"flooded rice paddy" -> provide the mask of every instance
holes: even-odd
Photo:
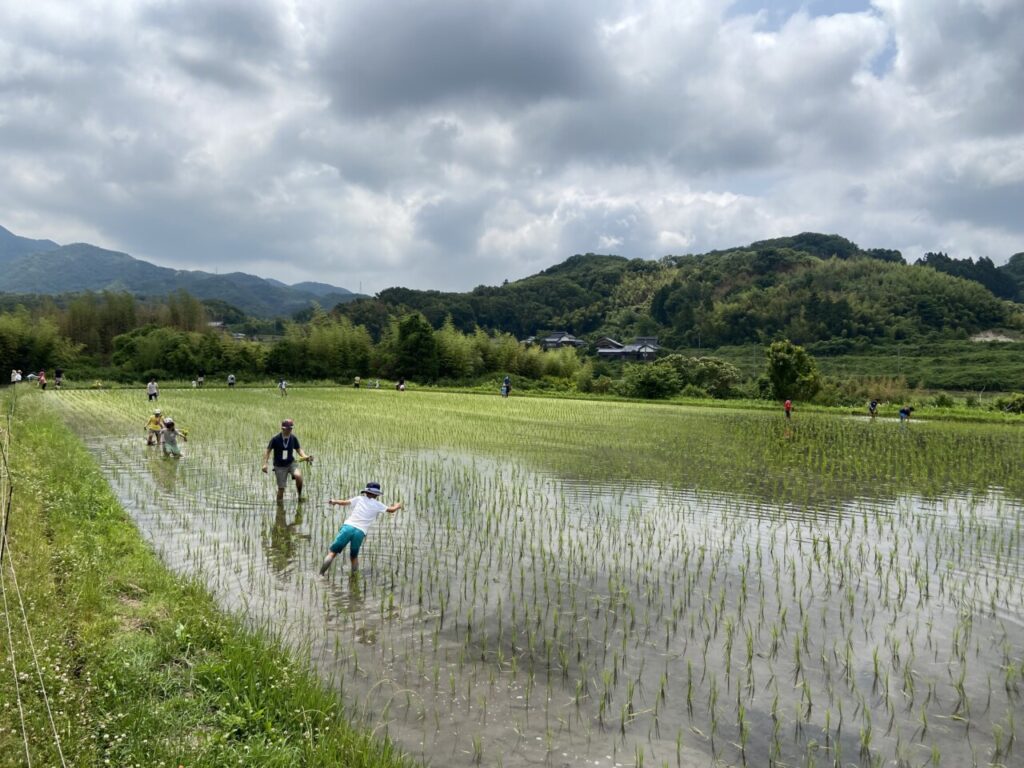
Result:
[[[165,459],[142,438],[149,405],[137,392],[62,392],[57,405],[94,454],[141,531],[172,570],[201,579],[224,607],[278,637],[341,692],[356,718],[430,765],[578,766],[777,765],[1023,765],[1024,749],[1018,742],[1024,687],[1024,479],[1022,427],[915,423],[804,415],[787,425],[780,415],[644,405],[380,391],[297,390],[284,399],[269,391],[165,391],[159,406],[190,433],[182,460]],[[360,577],[352,579],[343,555],[324,579],[316,571],[345,514],[326,499],[353,496],[371,479],[384,485],[384,502],[404,501],[406,509],[379,519],[362,547]],[[301,504],[290,487],[283,505],[275,504],[273,479],[260,472],[263,450],[283,417],[293,418],[304,450],[315,455]]]

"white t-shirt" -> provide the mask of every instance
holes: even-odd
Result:
[[[387,506],[378,500],[364,495],[360,495],[351,499],[351,510],[344,524],[352,526],[366,533],[379,515],[387,510]]]
[[[157,393],[157,384],[154,382],[149,382],[147,385],[147,393],[151,395]]]

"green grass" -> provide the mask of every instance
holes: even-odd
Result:
[[[968,340],[928,339],[911,342],[883,342],[836,340],[807,345],[807,350],[815,359],[821,372],[827,376],[842,380],[882,377],[904,377],[911,387],[963,391],[1008,391],[1021,388],[1021,371],[1024,364],[1024,342],[975,342]],[[765,349],[759,345],[742,345],[709,350],[681,350],[686,355],[707,355],[721,358],[738,367],[744,376],[753,378],[763,373],[765,364]]]
[[[315,676],[289,658],[271,638],[255,634],[219,611],[203,587],[171,575],[155,557],[115,499],[91,457],[38,396],[18,396],[10,426],[10,460],[13,495],[8,550],[2,567],[13,646],[8,638],[6,621],[0,624],[0,766],[26,765],[26,748],[33,765],[59,765],[58,740],[69,766],[166,766],[393,766],[410,764],[389,744],[351,728],[336,694],[324,688]],[[57,732],[50,726],[44,688]],[[19,594],[27,621],[22,621]]]

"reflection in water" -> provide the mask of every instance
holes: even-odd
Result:
[[[380,627],[380,616],[367,610],[364,579],[362,573],[350,573],[332,583],[329,590],[331,599],[326,603],[325,624],[329,627],[335,628],[344,632],[348,631],[356,642],[365,645],[376,644]]]
[[[301,533],[303,520],[302,505],[296,504],[292,521],[288,523],[288,513],[283,499],[275,502],[275,515],[268,534],[264,529],[263,542],[268,563],[277,571],[281,573],[286,571],[294,564],[297,554],[296,537],[308,540],[309,536]]]
[[[174,493],[180,462],[167,460],[160,451],[147,451],[145,454],[148,466],[156,483],[164,492]]]

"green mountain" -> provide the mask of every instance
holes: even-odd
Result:
[[[756,242],[748,246],[703,254],[666,257],[657,262],[594,254],[577,255],[534,276],[495,287],[479,287],[465,294],[392,288],[380,293],[377,298],[336,308],[356,322],[386,313],[393,316],[411,309],[421,311],[436,328],[449,316],[458,329],[470,332],[475,326],[525,337],[558,328],[594,340],[605,335],[621,338],[657,335],[664,347],[706,347],[767,342],[783,336],[798,342],[898,340],[935,336],[960,337],[1000,328],[1024,330],[1024,307],[996,296],[979,280],[991,278],[990,262],[969,277],[950,275],[928,263],[906,264],[898,250],[863,249],[839,235],[805,234]],[[1017,257],[1000,270],[1000,278],[1010,278],[1021,263]]]
[[[329,307],[358,298],[357,293],[318,282],[293,286],[243,273],[212,274],[201,271],[176,270],[157,266],[125,254],[82,243],[60,246],[50,241],[32,241],[1,230],[0,235],[0,261],[4,267],[0,274],[0,293],[37,294],[52,295],[86,291],[124,291],[140,297],[163,296],[182,289],[198,298],[218,300],[238,308],[250,315],[261,317],[289,316],[308,307],[314,302]]]
[[[37,240],[21,237],[0,226],[0,264],[5,265],[21,257],[35,253],[50,251],[59,248],[58,244],[49,240]]]

